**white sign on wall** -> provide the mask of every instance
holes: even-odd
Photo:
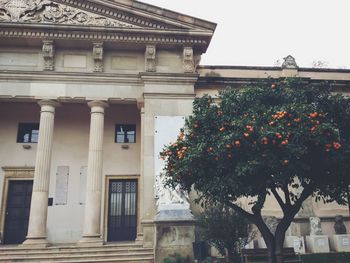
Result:
[[[164,161],[160,159],[160,153],[164,148],[166,146],[176,141],[181,129],[185,126],[185,116],[155,116],[154,123],[155,130],[154,133],[154,146],[155,174],[158,175],[160,174],[164,167],[165,163]]]
[[[179,188],[174,189],[170,189],[164,185],[165,177],[162,173],[165,166],[165,161],[160,159],[160,152],[163,151],[164,147],[170,144],[175,142],[185,124],[185,116],[155,116],[154,123],[155,130],[154,131],[154,158],[155,180],[155,198],[158,198],[157,204],[158,210],[167,209],[170,207],[174,208],[174,205],[179,206],[182,208],[188,208],[189,206],[186,194],[182,192]]]

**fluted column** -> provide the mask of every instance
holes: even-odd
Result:
[[[26,240],[23,244],[26,245],[48,246],[48,242],[46,238],[47,217],[48,203],[48,196],[50,176],[51,157],[53,140],[54,120],[55,109],[59,104],[56,102],[49,100],[43,100],[39,102],[41,109],[39,131],[39,135],[37,149],[32,196],[28,229]]]
[[[87,175],[86,198],[85,213],[83,231],[83,237],[80,243],[102,243],[101,232],[101,209],[102,187],[102,177],[103,155],[103,145],[104,123],[104,114],[105,108],[109,106],[105,102],[99,101],[94,101],[87,103],[91,109],[90,138],[89,141],[88,170]]]

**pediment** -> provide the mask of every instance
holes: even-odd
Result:
[[[57,0],[53,1],[49,0],[0,0],[0,23],[15,23],[38,24],[49,24],[92,27],[91,26],[114,28],[127,28],[164,29],[175,30],[182,29],[200,31],[215,30],[215,24],[167,10],[132,0]]]
[[[138,26],[105,16],[64,4],[55,1],[45,0],[0,0],[0,22],[28,23],[45,24],[73,25],[90,26],[117,27],[137,28]]]
[[[133,0],[0,0],[0,38],[12,39],[19,38],[43,40],[43,39],[69,41],[83,41],[126,44],[131,43],[138,46],[151,45],[164,46],[168,48],[191,47],[201,53],[205,52],[210,42],[217,24]]]

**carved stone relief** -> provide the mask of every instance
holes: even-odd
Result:
[[[185,192],[178,186],[174,189],[169,188],[165,183],[166,182],[166,178],[164,174],[163,173],[156,177],[155,187],[158,194],[157,207],[164,206],[170,206],[176,204],[181,204],[184,208],[188,208],[190,207],[189,202],[189,198],[188,193]]]
[[[295,69],[299,67],[297,65],[294,57],[290,55],[288,55],[288,56],[284,58],[284,61],[282,65],[282,68],[291,69]]]
[[[136,27],[136,26],[98,15],[61,4],[56,3],[48,0],[0,0],[0,22],[22,22],[45,23],[50,23],[74,25],[120,27]]]
[[[153,45],[148,45],[146,46],[145,57],[145,71],[148,72],[156,72],[156,47]]]
[[[93,43],[93,50],[94,68],[94,72],[103,72],[103,51],[104,53],[103,47],[103,43],[101,42],[97,43]]]
[[[195,71],[194,62],[193,48],[191,47],[184,47],[183,52],[183,63],[184,73],[193,73]]]
[[[55,70],[54,69],[54,48],[53,41],[51,40],[44,40],[43,42],[42,55],[43,53],[44,63],[44,70],[51,71]]]
[[[323,233],[321,227],[321,222],[320,218],[316,217],[311,217],[309,218],[310,222],[310,236],[318,235],[322,235]]]

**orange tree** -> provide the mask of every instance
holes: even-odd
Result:
[[[326,202],[335,201],[340,204],[346,204],[348,191],[350,163],[350,100],[342,95],[332,95],[329,83],[315,84],[304,82],[300,79],[292,78],[278,81],[268,80],[240,89],[228,89],[220,93],[216,102],[208,95],[194,101],[193,115],[187,119],[185,128],[174,143],[166,147],[161,155],[166,161],[165,172],[170,186],[179,185],[185,190],[195,189],[199,194],[198,202],[207,201],[225,204],[244,216],[258,227],[265,241],[269,251],[269,263],[283,262],[282,249],[286,231],[305,200],[311,196]],[[277,201],[284,214],[273,234],[264,222],[262,212],[266,199],[269,195]],[[238,205],[239,198],[249,197],[253,200],[246,209]]]

